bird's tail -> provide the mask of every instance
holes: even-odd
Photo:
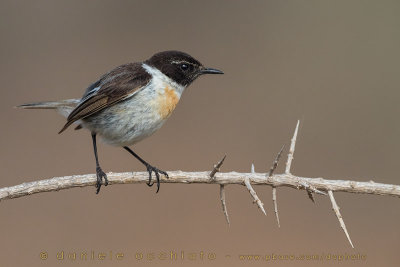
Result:
[[[28,109],[53,109],[57,110],[60,114],[66,117],[70,114],[75,107],[79,104],[80,100],[76,99],[66,99],[68,100],[55,101],[41,102],[37,102],[24,104],[17,106],[17,108]]]

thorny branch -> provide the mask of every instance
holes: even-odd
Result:
[[[278,224],[279,226],[279,220],[276,202],[276,189],[279,187],[287,187],[304,190],[308,193],[309,197],[313,193],[321,194],[330,198],[332,204],[332,208],[336,215],[352,247],[353,245],[332,192],[362,193],[367,194],[393,196],[400,197],[400,186],[396,185],[377,183],[372,181],[366,182],[360,182],[349,180],[331,180],[320,178],[299,177],[292,174],[290,170],[293,157],[299,124],[298,121],[291,143],[286,166],[285,173],[281,174],[273,174],[279,159],[279,154],[272,167],[270,172],[266,173],[256,173],[252,167],[253,172],[248,173],[228,172],[224,173],[218,172],[224,160],[221,160],[214,168],[212,172],[194,172],[168,171],[169,179],[161,178],[161,183],[206,184],[219,184],[222,207],[226,219],[229,225],[229,219],[226,207],[225,194],[225,186],[234,184],[245,185],[260,208],[266,213],[263,209],[262,203],[253,188],[253,185],[267,185],[273,187],[273,198]],[[95,186],[97,178],[95,174],[66,176],[31,182],[9,187],[0,188],[0,200],[12,199],[39,193],[63,190],[78,187]],[[107,173],[109,185],[120,184],[146,183],[148,179],[148,172],[126,172],[124,173]]]

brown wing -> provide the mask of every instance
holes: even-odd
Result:
[[[140,63],[132,63],[130,64],[123,65],[114,69],[100,78],[100,80],[95,83],[86,90],[85,94],[82,98],[81,102],[69,115],[66,123],[59,133],[61,133],[69,127],[74,122],[92,115],[133,95],[146,85],[148,84],[151,79],[151,75],[149,74],[142,68]]]

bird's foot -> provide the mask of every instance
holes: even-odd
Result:
[[[169,177],[167,173],[167,172],[161,170],[148,164],[149,165],[146,165],[147,170],[149,174],[149,180],[147,184],[149,186],[153,186],[154,182],[152,184],[152,172],[154,172],[156,176],[157,188],[156,194],[157,193],[158,193],[160,186],[160,173],[164,175],[166,178],[170,178]]]
[[[106,186],[108,185],[108,181],[107,176],[102,170],[99,165],[97,168],[96,166],[96,173],[97,177],[96,188],[97,188],[96,193],[97,194],[99,193],[102,183],[103,177],[104,179],[104,185]]]

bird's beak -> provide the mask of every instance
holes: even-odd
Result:
[[[200,73],[201,74],[225,74],[220,70],[212,68],[205,68],[201,70]]]

